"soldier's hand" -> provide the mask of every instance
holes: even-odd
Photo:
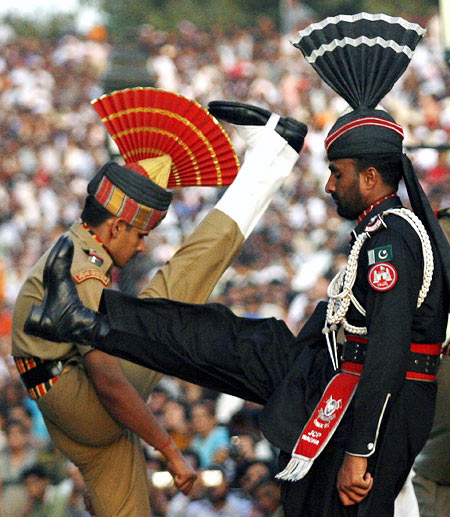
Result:
[[[181,491],[184,495],[188,494],[192,488],[194,483],[197,478],[197,475],[193,469],[188,465],[183,457],[180,452],[180,454],[174,457],[167,461],[167,465],[168,469],[172,475],[176,488]]]
[[[371,475],[367,470],[367,459],[363,457],[353,456],[346,454],[342,465],[338,473],[337,480],[337,489],[342,503],[346,506],[354,505],[360,502],[367,496],[373,485],[373,479]]]

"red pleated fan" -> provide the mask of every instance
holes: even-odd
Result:
[[[91,102],[121,152],[126,164],[166,154],[172,158],[172,166],[167,188],[174,188],[188,186],[226,186],[232,183],[239,169],[239,162],[229,137],[218,121],[196,102],[175,93],[153,88],[131,88],[110,93]]]

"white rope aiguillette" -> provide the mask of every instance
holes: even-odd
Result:
[[[326,337],[328,349],[334,369],[338,370],[339,364],[336,335],[340,324],[347,332],[357,335],[367,335],[367,327],[358,327],[350,324],[346,319],[346,315],[352,302],[359,313],[365,316],[366,312],[354,295],[352,290],[356,279],[359,254],[364,243],[369,236],[369,232],[363,232],[357,236],[351,249],[346,267],[333,278],[328,287],[328,302],[326,316],[326,321],[323,331]],[[406,220],[416,232],[421,242],[424,260],[423,279],[417,302],[417,309],[421,306],[427,295],[432,281],[434,266],[433,253],[429,237],[420,219],[411,211],[405,208],[394,208],[385,211],[379,216],[386,227],[383,218],[390,214],[396,215]]]

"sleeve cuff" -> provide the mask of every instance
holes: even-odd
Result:
[[[354,428],[352,432],[352,438],[350,446],[351,451],[346,451],[347,454],[354,456],[367,457],[371,456],[375,452],[379,435],[381,424],[389,401],[391,397],[390,392],[386,396],[382,409],[380,413],[375,431],[370,433],[364,431],[364,436]]]

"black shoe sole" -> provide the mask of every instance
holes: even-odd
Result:
[[[260,107],[232,101],[211,101],[207,106],[210,113],[217,118],[236,125],[253,125],[262,126],[266,124],[271,115],[271,112]]]

